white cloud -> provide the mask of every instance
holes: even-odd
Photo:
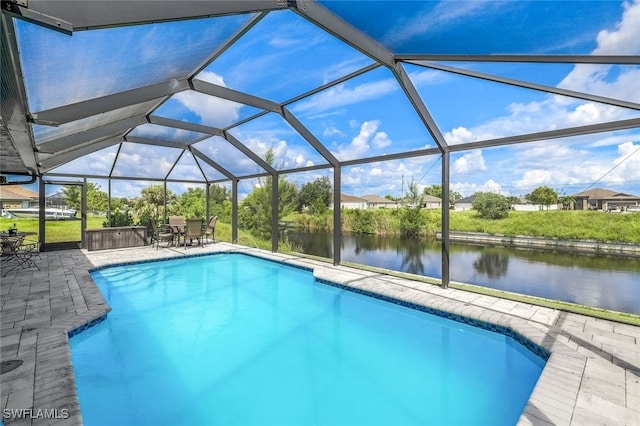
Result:
[[[275,37],[269,40],[269,46],[279,49],[290,48],[297,45],[302,42],[298,38],[290,37]]]
[[[269,149],[273,149],[274,157],[274,166],[278,169],[286,169],[307,166],[312,166],[316,163],[312,159],[309,159],[309,150],[304,146],[291,145],[286,141],[287,134],[281,132],[282,139],[277,131],[266,129],[262,131],[249,131],[243,132],[236,129],[232,134],[260,157],[264,159],[266,153]]]
[[[453,172],[456,174],[466,174],[471,172],[480,171],[486,171],[486,166],[484,158],[482,154],[482,150],[475,150],[461,156],[461,157],[456,159],[453,165]]]
[[[114,175],[119,176],[146,177],[161,178],[166,176],[177,159],[181,150],[176,149],[146,145],[141,145],[130,143],[123,143],[122,148],[117,159],[114,170]]]
[[[626,181],[636,181],[640,180],[640,142],[637,145],[632,142],[626,142],[618,146],[619,157],[614,160],[614,164],[617,165],[616,169],[611,172],[621,177]]]
[[[386,147],[392,144],[392,142],[389,138],[387,134],[384,132],[380,132],[376,133],[373,139],[373,144],[376,148],[381,149]]]
[[[458,144],[463,143],[470,142],[474,140],[474,134],[465,127],[459,126],[444,134],[445,140],[450,144]]]
[[[365,157],[370,148],[370,144],[372,144],[377,148],[382,148],[388,146],[392,143],[385,132],[377,132],[380,123],[376,120],[362,122],[359,133],[357,134],[348,145],[340,145],[334,155],[342,161],[357,158]]]
[[[172,97],[175,99],[201,119],[201,124],[217,127],[225,127],[238,120],[239,112],[243,105],[238,103],[188,90],[176,94]],[[204,71],[197,75],[197,79],[224,87],[226,86],[222,77],[212,72]]]
[[[577,100],[573,98],[550,95],[544,100],[525,103],[512,103],[506,109],[506,114],[472,127],[458,126],[444,133],[445,138],[449,144],[456,144],[522,134],[600,123],[638,117],[638,112],[629,109],[597,103]],[[640,67],[612,67],[607,65],[579,64],[557,85],[562,88],[626,100],[640,102]],[[598,36],[598,45],[592,54],[640,54],[640,0],[636,0],[632,3],[625,3],[625,11],[614,31],[602,30]]]
[[[562,188],[569,187],[568,193],[576,193],[588,186],[600,181],[607,183],[602,186],[607,187],[613,185],[622,186],[640,180],[640,145],[627,141],[618,145],[617,154],[603,153],[597,156],[587,150],[578,150],[563,146],[538,144],[514,156],[514,168],[524,171],[519,179],[513,181],[516,190],[520,193],[526,193],[541,185],[547,185],[561,192]]]
[[[449,75],[450,74],[429,69],[430,70],[415,71],[408,74],[411,80],[416,87],[421,87],[426,86],[432,84],[438,84],[443,82],[449,79]]]
[[[640,69],[636,67],[619,67],[620,74],[613,80],[607,78],[612,67],[608,65],[579,64],[557,85],[563,88],[633,101],[640,102]],[[613,31],[601,30],[597,37],[597,47],[591,54],[598,55],[640,55],[640,4],[639,0],[623,3],[625,9],[621,20]]]
[[[438,32],[471,16],[475,19],[480,19],[480,15],[494,12],[494,7],[498,2],[477,0],[472,2],[439,2],[432,10],[427,10],[419,11],[410,19],[401,20],[386,33],[383,38],[383,43],[394,46],[428,33],[433,32]],[[427,4],[436,4],[428,2]]]
[[[197,79],[213,84],[215,84],[221,86],[226,87],[223,77],[213,72],[207,71],[201,71],[197,76],[196,75]]]
[[[472,195],[477,192],[484,192],[503,193],[502,186],[496,182],[492,179],[489,179],[483,183],[467,182],[452,182],[450,186],[452,191],[459,192],[464,197]]]
[[[539,186],[553,184],[552,175],[551,171],[545,170],[537,170],[530,170],[526,171],[521,179],[514,182],[517,187],[528,192],[528,188],[534,188]]]
[[[324,137],[340,136],[344,136],[343,132],[337,128],[333,126],[329,126],[324,129],[323,134]]]
[[[528,144],[522,147],[515,155],[519,167],[548,167],[550,160],[559,163],[574,160],[581,161],[589,157],[589,151],[584,149],[578,150],[573,148],[568,144],[542,142],[540,143]]]
[[[599,55],[625,55],[640,54],[640,43],[637,41],[640,40],[640,1],[637,0],[623,3],[625,10],[623,14],[621,22],[617,24],[615,31],[601,30],[597,37],[598,46],[593,53]]]

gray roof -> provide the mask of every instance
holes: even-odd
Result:
[[[605,199],[626,199],[630,198],[632,199],[640,197],[633,195],[602,188],[593,188],[574,195],[574,197],[579,198]]]
[[[424,203],[425,202],[430,202],[434,203],[441,202],[442,200],[441,198],[431,195],[426,194],[428,195],[422,195]]]
[[[474,199],[475,201],[476,194],[473,194],[473,195],[466,197],[460,199],[455,202],[456,204],[463,203],[473,203]]]
[[[390,200],[386,198],[376,195],[369,194],[367,195],[363,195],[361,198],[366,200],[367,202],[372,203],[377,203],[382,204],[380,203],[391,204],[396,204],[396,201]]]

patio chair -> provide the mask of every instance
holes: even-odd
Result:
[[[168,242],[173,243],[174,239],[174,233],[171,228],[167,225],[158,226],[156,222],[153,219],[151,222],[152,231],[151,240],[152,247],[155,241],[157,250],[159,246],[159,242],[164,241]],[[166,245],[169,246],[169,244]]]
[[[22,243],[19,250],[21,251],[24,258],[27,259],[27,263],[29,266],[33,266],[40,270],[39,266],[35,263],[35,259],[42,260],[42,258],[40,255],[40,251],[41,245],[39,241],[28,238],[25,238]]]
[[[26,268],[30,266],[30,258],[28,253],[20,249],[24,240],[24,235],[18,235],[14,236],[3,237],[1,241],[1,247],[0,268],[2,271],[2,277],[6,276],[9,272],[19,267]]]
[[[184,216],[169,216],[169,225],[174,235],[174,242],[176,246],[180,246],[180,238],[184,236],[185,232],[185,228],[186,224]]]
[[[203,219],[187,219],[186,224],[184,238],[184,244],[186,250],[186,240],[189,238],[190,244],[193,244],[193,240],[197,238],[198,245],[202,246],[203,232]]]
[[[215,227],[217,219],[217,216],[211,216],[204,231],[204,234],[206,242],[208,242],[209,235],[212,239],[215,245]]]

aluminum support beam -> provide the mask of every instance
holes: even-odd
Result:
[[[46,247],[45,243],[46,239],[46,226],[45,228],[46,218],[45,212],[46,204],[46,195],[44,179],[40,176],[38,187],[39,187],[39,198],[38,196],[39,204],[39,218],[38,222],[39,238],[39,244],[42,250]]]
[[[248,122],[252,121],[269,113],[271,111],[262,111],[258,113],[257,113],[252,116],[243,119],[228,126],[223,129],[223,131],[227,131],[229,130],[237,127]]]
[[[256,163],[267,172],[272,175],[276,173],[275,169],[238,140],[234,136],[225,131],[223,136],[226,140]]]
[[[46,157],[45,155],[41,155],[40,164],[41,173],[45,173],[52,169],[81,157],[123,142],[121,137],[116,137],[93,143],[83,145],[79,147]]]
[[[441,265],[442,287],[447,288],[450,281],[450,153],[445,151],[442,155],[442,193],[441,216],[441,230],[442,234],[441,247]]]
[[[295,173],[306,172],[310,171],[321,170],[334,167],[332,165],[327,163],[328,164],[321,164],[296,168],[286,169],[280,169],[279,172],[281,174],[286,174]]]
[[[392,67],[392,70],[396,76],[400,85],[421,119],[434,140],[443,153],[448,150],[448,145],[445,139],[421,98],[411,80],[401,64],[397,63]]]
[[[505,84],[565,96],[626,108],[640,110],[640,104],[633,102],[601,96],[565,89],[508,78],[459,68],[430,63],[421,61],[415,61],[410,63],[428,68],[435,69],[447,72]]]
[[[207,183],[205,186],[205,219],[206,221],[205,226],[208,226],[210,217],[210,185],[207,181]]]
[[[11,18],[1,13],[0,20],[2,34],[0,43],[0,49],[2,53],[0,76],[2,91],[2,102],[1,113],[2,131],[6,130],[9,135],[9,141],[2,137],[2,143],[12,144],[15,149],[12,156],[16,153],[19,159],[15,158],[15,165],[10,167],[9,158],[4,158],[0,165],[3,172],[13,172],[26,173],[30,170],[34,171],[38,169],[30,125],[27,121],[28,106],[22,73],[21,64],[17,47],[16,36]],[[3,155],[7,155],[6,147],[1,147]]]
[[[333,231],[333,264],[338,266],[341,262],[342,232],[341,231],[341,166],[339,165],[334,168],[334,174],[333,178],[334,182],[333,199],[333,220],[334,224]]]
[[[190,150],[194,156],[195,156],[199,159],[215,169],[224,175],[231,180],[237,179],[238,178],[229,171],[216,162],[212,160],[200,151],[194,147],[190,147]]]
[[[193,70],[187,78],[192,79],[197,75],[232,46],[269,13],[263,12],[255,16],[220,46],[216,48],[208,58],[204,60],[202,64],[201,64]]]
[[[435,155],[440,155],[442,152],[440,148],[426,148],[428,149],[423,149],[412,151],[397,153],[370,157],[359,159],[350,160],[339,162],[342,167],[364,164],[381,161],[401,160],[404,159],[424,156]]]
[[[26,0],[24,1],[24,5],[18,4],[17,0],[7,1],[2,0],[2,15],[7,14],[22,20],[47,28],[47,29],[57,31],[70,36],[73,32],[73,25],[70,23],[55,17],[46,15],[28,8]]]
[[[107,203],[107,223],[111,224],[111,220],[112,202],[111,204],[112,198],[112,181],[110,177],[108,180],[108,185],[107,196],[108,194]]]
[[[191,80],[193,90],[202,93],[235,102],[241,104],[252,106],[260,109],[280,113],[280,104],[275,102],[245,93],[225,87],[196,79]]]
[[[149,123],[154,124],[180,129],[206,134],[214,136],[224,136],[222,129],[217,128],[200,124],[192,123],[174,119],[152,115],[148,117],[149,119]]]
[[[126,0],[101,1],[87,0],[29,0],[28,5],[30,10],[62,19],[73,24],[74,31],[127,25],[153,23],[188,19],[220,16],[253,12],[258,12],[276,10],[288,8],[288,3],[277,0],[245,0],[223,1],[182,0],[178,1],[148,0],[138,0],[134,1]]]
[[[394,56],[397,61],[430,61],[453,62],[508,62],[531,63],[569,63],[573,64],[640,65],[640,56],[624,55],[442,55],[420,54],[401,54]]]
[[[575,127],[527,134],[474,142],[464,143],[450,146],[451,152],[463,151],[467,150],[493,147],[553,139],[593,134],[611,131],[628,130],[626,129],[640,128],[640,118]]]
[[[163,215],[164,219],[164,223],[168,223],[167,206],[167,183],[166,179],[164,180],[163,181],[163,211],[164,209]],[[186,239],[185,241],[185,247],[186,245]]]
[[[166,181],[169,177],[175,168],[176,166],[184,155],[186,149],[182,149],[182,150],[175,160],[167,172],[163,179]],[[203,174],[203,178],[204,180],[204,176]]]
[[[142,178],[139,176],[111,176],[106,179],[115,180],[129,180],[157,182],[185,183],[194,184],[207,184],[208,182],[204,180],[200,181],[195,180],[179,179],[170,179],[158,178],[146,177]],[[57,177],[78,178],[85,177],[89,179],[105,179],[105,176],[103,175],[81,174],[83,175],[64,173],[48,173],[47,176]],[[228,180],[224,180],[225,183]]]
[[[171,148],[178,149],[186,149],[188,145],[184,142],[177,142],[155,139],[145,137],[133,136],[124,136],[124,142],[135,143],[133,144],[151,145]]]
[[[40,122],[49,122],[55,125],[66,123],[114,110],[149,101],[156,100],[160,101],[164,97],[189,89],[189,85],[187,80],[170,79],[164,82],[138,88],[58,107],[32,114],[33,119]]]
[[[287,108],[283,107],[282,110],[282,117],[305,139],[324,159],[334,167],[338,165],[338,161],[332,153],[309,131]]]
[[[116,165],[119,159],[120,154],[122,150],[123,145],[121,143],[117,148],[115,157],[109,172],[108,176],[111,178],[115,170]]]
[[[42,143],[38,145],[38,151],[50,152],[55,153],[73,148],[79,145],[88,143],[99,140],[118,136],[123,134],[130,129],[147,122],[145,116],[136,116],[97,127]]]
[[[303,2],[303,5],[296,8],[296,12],[323,29],[376,61],[392,68],[395,61],[393,54],[386,48],[364,33],[358,30],[316,2],[307,0]]]
[[[85,175],[81,188],[81,213],[80,211],[81,217],[81,240],[80,244],[83,249],[87,249],[87,244],[85,236],[86,232],[87,224],[87,179]]]
[[[231,231],[232,233],[231,240],[233,244],[236,244],[238,240],[238,179],[234,179],[232,182],[232,195],[231,193],[232,198],[231,203],[232,201],[231,220]]]
[[[279,176],[277,173],[273,173],[271,178],[272,180],[271,203],[271,249],[274,253],[278,251],[279,229]]]
[[[283,107],[284,106],[291,104],[325,90],[336,85],[340,84],[353,78],[366,73],[380,67],[382,65],[378,63],[374,63],[355,71],[340,78],[325,84],[302,94],[288,100],[283,103]]]
[[[265,173],[258,173],[249,175],[245,175],[237,176],[238,179],[244,180],[249,179],[262,178],[271,176],[271,174],[267,172],[263,172]]]

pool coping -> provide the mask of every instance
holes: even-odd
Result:
[[[19,407],[68,408],[68,418],[58,419],[56,424],[83,424],[68,345],[70,337],[103,320],[110,309],[90,276],[90,271],[109,266],[162,260],[193,255],[201,256],[216,253],[241,253],[312,271],[317,281],[422,309],[448,313],[457,319],[464,318],[483,324],[495,325],[498,330],[511,329],[516,336],[522,336],[549,354],[546,365],[519,420],[519,425],[606,423],[611,420],[618,424],[640,424],[640,408],[640,392],[640,358],[639,350],[640,328],[571,314],[571,321],[584,321],[601,328],[616,330],[620,328],[622,334],[615,335],[633,338],[631,358],[604,351],[604,344],[597,346],[583,340],[587,337],[546,322],[543,317],[558,312],[547,308],[536,309],[532,318],[523,318],[522,314],[528,305],[454,289],[449,289],[406,279],[339,265],[335,266],[316,260],[290,254],[276,253],[228,244],[215,244],[210,250],[186,251],[169,249],[160,251],[144,249],[83,253],[93,266],[77,265],[65,278],[73,275],[75,287],[71,291],[86,304],[86,309],[51,319],[50,325],[33,323],[34,329],[29,328],[28,318],[12,324],[21,326],[20,344],[16,352],[29,359],[33,376],[31,394],[24,390],[23,376],[11,377],[12,373],[2,376],[3,381],[8,378],[9,392],[3,385],[1,409]],[[10,327],[5,327],[5,305],[3,301],[3,336]],[[5,420],[5,424],[32,424],[32,422],[14,422]],[[621,385],[624,394],[622,403],[618,395]],[[516,312],[502,312],[507,305]],[[611,393],[611,384],[615,385],[616,396]],[[3,360],[6,343],[3,337]],[[612,381],[605,376],[616,377]]]

